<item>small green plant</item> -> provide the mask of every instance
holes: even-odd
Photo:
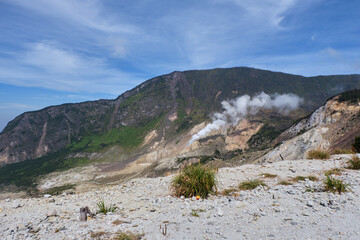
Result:
[[[357,155],[353,155],[351,160],[348,161],[348,165],[349,164],[347,167],[348,169],[359,170],[360,168],[360,159]]]
[[[185,168],[172,180],[170,187],[173,193],[177,197],[184,196],[187,198],[195,196],[199,196],[202,198],[207,198],[209,193],[210,194],[217,192],[216,181],[216,174],[215,170],[201,165],[197,163],[196,165],[192,165]]]
[[[330,158],[330,154],[327,152],[319,150],[310,150],[307,154],[307,158],[310,159],[328,159]]]
[[[128,231],[126,232],[121,232],[116,234],[118,234],[116,238],[118,240],[141,240],[144,235],[142,234],[135,234]]]
[[[309,179],[311,181],[317,181],[320,179],[316,178],[318,177],[312,176],[311,175],[306,177],[304,176],[297,176],[294,178],[292,179],[297,182],[298,181],[306,181],[304,180]]]
[[[267,186],[262,180],[256,179],[255,180],[251,180],[242,182],[239,184],[239,189],[242,190],[250,190],[254,189],[259,186]]]
[[[328,170],[324,172],[325,177],[326,176],[337,175],[341,175],[341,172],[342,170],[338,168],[335,168]]]
[[[101,213],[105,214],[109,212],[114,212],[118,209],[117,208],[116,206],[109,205],[111,206],[106,206],[104,201],[102,198],[100,201],[95,204],[97,205],[98,209],[97,213]]]
[[[264,178],[274,178],[278,176],[275,174],[266,173],[262,173],[258,175]]]
[[[289,186],[287,185],[292,185],[294,184],[288,181],[284,180],[282,181],[280,181],[279,184],[282,185]]]
[[[191,215],[195,217],[199,217],[197,210],[193,209],[191,211]]]
[[[340,195],[343,191],[344,192],[348,191],[349,186],[350,185],[345,183],[341,180],[337,179],[330,176],[326,176],[326,178],[324,181],[325,187],[325,191],[336,192],[338,192]]]

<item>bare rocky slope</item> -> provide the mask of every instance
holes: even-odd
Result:
[[[250,191],[233,190],[233,194],[226,196],[219,195],[200,200],[175,198],[170,195],[169,184],[174,175],[157,178],[138,178],[119,184],[93,188],[89,191],[81,191],[80,189],[57,196],[45,195],[39,198],[17,198],[4,194],[0,196],[0,239],[114,239],[122,232],[130,232],[143,235],[143,239],[153,240],[168,239],[358,239],[360,232],[359,228],[360,180],[359,171],[342,169],[341,175],[331,176],[350,184],[349,192],[338,194],[324,191],[324,172],[334,168],[343,168],[351,155],[337,155],[328,160],[287,160],[279,162],[253,165],[248,164],[233,168],[221,168],[217,175],[219,190],[235,188],[243,181],[251,179],[262,179],[269,187],[259,187]],[[98,214],[84,223],[79,220],[79,208],[87,206],[94,212],[98,209],[96,205],[102,198],[106,205],[113,204],[119,208],[114,213]],[[291,181],[294,185],[280,185],[283,180]],[[274,174],[275,178],[266,178],[265,173]],[[303,176],[304,180],[293,180],[298,176]]]

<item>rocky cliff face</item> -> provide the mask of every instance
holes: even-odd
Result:
[[[277,161],[281,160],[280,154],[285,159],[297,159],[306,158],[307,151],[314,149],[325,150],[330,152],[338,148],[341,149],[349,149],[356,136],[360,136],[360,100],[358,99],[354,101],[340,101],[341,94],[327,101],[325,105],[313,112],[309,117],[305,118],[282,133],[274,142],[281,143],[281,144],[273,150],[263,157],[261,161]]]
[[[25,113],[17,117],[9,123],[0,135],[0,165],[8,164],[36,158],[65,149],[66,147],[77,143],[90,136],[101,136],[108,133],[114,129],[123,129],[127,127],[133,127],[129,131],[143,126],[153,119],[160,118],[159,122],[156,126],[157,138],[167,141],[207,119],[211,112],[220,108],[220,102],[225,99],[231,99],[246,93],[251,95],[265,90],[269,94],[277,92],[281,93],[292,92],[299,95],[307,100],[299,114],[292,117],[289,121],[305,114],[317,107],[328,97],[344,89],[360,88],[360,75],[338,76],[325,76],[308,78],[292,75],[248,68],[233,68],[231,69],[218,69],[199,71],[176,72],[151,79],[113,100],[104,100],[48,107],[39,111]],[[229,148],[234,148],[235,136],[228,138]],[[142,138],[149,132],[144,132],[138,136]],[[115,140],[110,145],[118,144],[119,140]],[[83,145],[84,149],[93,139]]]

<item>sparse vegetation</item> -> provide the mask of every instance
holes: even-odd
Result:
[[[264,178],[274,178],[278,176],[275,174],[266,173],[262,173],[258,175]]]
[[[342,180],[334,178],[328,175],[324,181],[325,187],[325,191],[336,192],[337,192],[340,194],[344,192],[348,191],[349,185],[349,184],[344,183]]]
[[[197,210],[193,209],[191,211],[191,215],[195,217],[199,217]]]
[[[143,234],[135,234],[128,231],[126,232],[122,232],[118,233],[117,237],[114,239],[119,240],[141,240],[143,236]]]
[[[67,184],[62,186],[56,187],[55,187],[48,189],[45,191],[44,190],[44,194],[57,195],[61,194],[63,191],[67,190],[74,189],[76,185],[74,184]]]
[[[348,161],[348,165],[347,168],[350,169],[356,170],[360,170],[360,159],[357,155],[353,155],[351,160]]]
[[[306,181],[304,180],[309,179],[311,181],[317,181],[320,179],[316,178],[318,177],[312,176],[311,175],[306,177],[304,176],[297,176],[294,178],[292,179],[297,182],[298,181]]]
[[[330,158],[330,154],[328,152],[320,150],[310,150],[307,154],[307,158],[310,159],[328,159]]]
[[[328,170],[324,172],[325,177],[326,176],[337,175],[341,175],[341,172],[342,170],[338,168],[335,168]]]
[[[282,185],[289,186],[287,185],[292,185],[294,184],[288,181],[284,180],[282,181],[280,181],[279,184]]]
[[[239,190],[234,188],[228,188],[230,189],[225,189],[221,191],[221,195],[226,196],[228,196],[233,195],[231,194],[235,192]]]
[[[267,186],[262,180],[257,179],[253,180],[245,181],[239,184],[239,189],[242,190],[250,190],[254,189],[259,186]]]
[[[108,206],[106,206],[104,201],[102,198],[100,201],[96,203],[96,204],[98,208],[98,209],[97,213],[101,213],[106,214],[109,212],[115,212],[117,209],[117,207],[112,205]]]
[[[199,196],[202,198],[207,198],[208,194],[215,193],[217,189],[216,184],[216,174],[215,170],[204,166],[200,164],[195,164],[197,165],[192,165],[185,168],[172,180],[170,187],[174,195],[178,197],[183,196],[187,197],[187,198],[195,196]]]
[[[336,154],[351,154],[354,152],[352,150],[348,149],[337,149],[339,148],[335,149],[333,153]]]

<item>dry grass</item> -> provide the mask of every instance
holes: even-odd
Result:
[[[360,159],[357,155],[353,155],[351,160],[348,161],[348,165],[347,167],[348,169],[359,170],[360,168]]]
[[[278,183],[281,185],[286,185],[284,186],[292,185],[294,184],[290,182],[285,180],[283,180]]]
[[[128,231],[126,232],[121,232],[117,233],[117,237],[114,239],[119,240],[141,240],[144,235],[142,234],[135,234]]]
[[[323,159],[328,159],[330,158],[330,154],[328,152],[320,150],[310,150],[307,154],[307,158],[310,159],[320,159],[325,160]]]
[[[337,168],[333,168],[333,169],[328,170],[324,172],[325,177],[326,176],[337,175],[341,175],[342,169]]]
[[[353,154],[354,152],[352,150],[348,149],[336,149],[332,152],[335,154]]]
[[[259,186],[267,186],[262,180],[256,179],[255,180],[251,180],[242,182],[239,184],[239,189],[242,190],[250,190],[254,189]]]
[[[258,175],[264,178],[274,178],[278,176],[275,174],[266,173],[262,173]]]
[[[185,168],[172,180],[170,188],[173,194],[177,197],[184,196],[187,198],[195,196],[199,196],[202,198],[207,198],[209,194],[215,193],[217,189],[216,184],[216,170],[197,164],[199,165],[192,165]]]
[[[228,188],[230,189],[225,189],[221,191],[221,195],[224,196],[229,196],[233,194],[235,192],[239,190],[234,188]]]
[[[309,179],[311,181],[316,181],[320,180],[316,177],[311,175],[306,177],[304,176],[297,176],[293,178],[293,181],[306,181],[304,180]]]

